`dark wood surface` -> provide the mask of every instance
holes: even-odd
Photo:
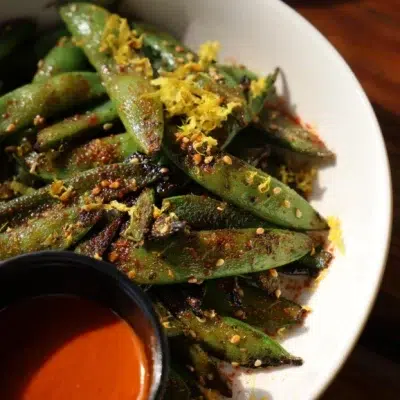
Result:
[[[393,203],[394,207],[392,239],[389,256],[381,288],[375,305],[365,328],[353,352],[336,378],[322,397],[323,400],[338,399],[400,399],[400,211],[400,0],[293,0],[287,2],[318,28],[341,53],[357,76],[365,90],[373,106],[382,130],[390,159],[394,196]]]

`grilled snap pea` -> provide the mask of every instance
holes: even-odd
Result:
[[[61,73],[87,70],[89,65],[86,57],[80,48],[75,45],[69,37],[63,37],[58,42],[56,46],[52,48],[48,54],[38,64],[38,70],[35,75],[33,81],[36,83],[45,81],[51,77],[55,76]]]
[[[101,126],[108,128],[108,127],[112,127],[112,123],[119,118],[115,107],[111,101],[107,101],[90,109],[83,114],[77,114],[47,127],[38,132],[35,148],[39,151],[45,151],[51,149],[56,149],[62,144],[89,134],[95,129]]]
[[[258,234],[256,229],[243,229],[239,230],[222,230],[194,232],[175,238],[145,243],[143,247],[137,248],[134,243],[122,238],[113,243],[110,256],[120,270],[126,273],[136,282],[140,284],[154,284],[158,285],[185,282],[193,282],[227,276],[257,272],[284,265],[301,257],[310,251],[312,243],[308,236],[300,233],[275,229],[266,229],[262,234]]]
[[[105,90],[97,74],[90,72],[72,72],[58,75],[44,82],[28,84],[0,97],[0,140],[30,126],[43,124],[45,118],[49,117],[77,106],[100,98],[105,96]]]
[[[248,285],[241,280],[237,288],[230,279],[224,279],[220,280],[206,281],[206,293],[201,306],[207,309],[214,309],[218,314],[235,317],[242,319],[248,324],[264,331],[270,335],[276,335],[279,330],[302,323],[307,313],[301,306],[289,300],[282,297],[277,298],[273,295],[269,296],[262,290]]]
[[[125,133],[100,138],[92,139],[86,143],[75,146],[68,146],[61,150],[49,150],[45,152],[39,153],[35,151],[31,151],[24,155],[14,154],[17,160],[27,171],[45,181],[51,181],[59,179],[68,179],[84,171],[104,165],[122,162],[133,153],[137,152],[138,146],[130,134]]]
[[[191,155],[181,152],[171,130],[167,130],[163,148],[170,159],[189,176],[204,187],[227,201],[236,205],[273,224],[288,228],[303,230],[328,229],[325,221],[313,208],[309,203],[294,191],[278,180],[241,160],[227,154],[222,153],[215,155],[212,163],[199,166],[195,164]]]
[[[184,378],[180,376],[178,372],[177,372],[172,368],[170,368],[167,385],[164,394],[162,398],[164,400],[191,400],[191,395],[190,390],[186,383]]]
[[[76,40],[82,43],[82,48],[91,63],[99,73],[126,129],[137,141],[143,152],[150,154],[159,151],[163,132],[163,111],[161,101],[150,94],[155,91],[150,83],[137,69],[122,66],[106,51],[101,51],[107,23],[112,16],[108,11],[100,7],[83,3],[72,3],[60,8],[61,16]]]

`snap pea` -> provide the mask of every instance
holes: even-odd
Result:
[[[172,353],[183,365],[187,365],[190,368],[194,368],[194,373],[196,374],[200,384],[216,390],[225,397],[232,397],[232,392],[226,381],[219,371],[218,366],[219,360],[212,357],[197,343],[193,343],[192,341],[183,339],[182,337],[176,337],[169,340],[170,348]]]
[[[89,65],[86,57],[80,48],[75,45],[69,37],[63,37],[58,42],[43,59],[38,62],[38,69],[33,79],[34,83],[46,81],[49,78],[63,73],[87,70]]]
[[[194,229],[198,230],[209,229],[229,229],[252,228],[270,228],[274,225],[267,222],[244,210],[238,208],[230,204],[209,197],[190,194],[171,197],[164,199],[162,208],[170,212],[175,213],[180,220],[185,221]]]
[[[160,148],[163,131],[163,112],[162,105],[158,98],[150,95],[155,91],[149,81],[138,72],[129,68],[121,68],[107,52],[101,52],[100,49],[107,20],[112,15],[106,10],[97,6],[86,4],[72,3],[60,8],[60,14],[75,38],[82,43],[82,47],[89,60],[99,73],[127,131],[134,136],[143,151],[147,154],[157,152]]]
[[[81,172],[104,165],[122,162],[129,156],[138,150],[138,146],[130,134],[126,133],[108,136],[103,138],[92,139],[86,143],[76,146],[69,146],[59,151],[51,150],[41,153],[33,151],[21,156],[17,153],[15,156],[18,161],[27,171],[45,181],[50,182],[59,179],[68,179]]]
[[[298,123],[294,121],[291,117],[281,111],[276,109],[264,108],[263,112],[260,115],[259,126],[264,130],[266,139],[273,143],[277,144],[292,151],[310,156],[330,159],[334,158],[334,154],[330,151],[316,134],[304,128]]]
[[[38,132],[35,148],[39,151],[43,151],[58,147],[62,144],[75,139],[83,137],[90,134],[95,129],[105,124],[109,124],[117,120],[118,114],[114,105],[111,101],[107,101],[92,108],[83,114],[77,114],[47,127]]]
[[[111,258],[120,270],[126,273],[136,282],[140,284],[153,284],[158,285],[191,281],[198,281],[261,271],[284,265],[301,257],[311,250],[312,243],[308,236],[300,233],[275,229],[267,229],[261,234],[257,234],[255,229],[243,229],[239,230],[223,230],[192,232],[181,237],[167,239],[161,242],[150,242],[139,248],[134,247],[134,243],[124,239],[117,240],[112,246]]]
[[[79,254],[87,255],[88,256],[98,258],[103,256],[121,226],[123,219],[122,215],[117,212],[107,212],[103,217],[104,221],[101,225],[101,229],[99,230],[94,229],[90,232],[89,237],[85,237],[82,242],[81,242],[76,246],[74,251]]]
[[[59,250],[68,249],[81,239],[93,226],[101,216],[99,210],[89,211],[82,211],[80,205],[76,204],[66,207],[62,204],[58,203],[45,208],[44,210],[35,211],[26,219],[17,224],[10,224],[12,227],[0,234],[0,260],[4,260],[11,257],[30,252],[44,250]]]
[[[28,84],[0,97],[0,141],[16,132],[34,124],[35,122],[35,117],[46,118],[67,110],[87,102],[99,99],[105,95],[105,91],[97,74],[90,72],[73,72],[58,75],[50,79],[45,82]]]
[[[169,311],[161,301],[156,298],[152,297],[152,303],[155,310],[163,327],[164,331],[169,338],[183,335],[183,329],[182,325]]]
[[[176,142],[171,130],[166,131],[163,148],[168,157],[191,178],[207,189],[235,205],[242,208],[267,221],[280,226],[302,230],[328,229],[325,221],[310,204],[293,190],[271,176],[235,157],[222,153],[215,155],[212,163],[196,166],[191,155],[183,153]]]
[[[276,335],[280,329],[301,324],[307,313],[301,306],[283,297],[267,296],[264,291],[255,287],[245,284],[241,279],[237,288],[233,285],[232,280],[226,279],[206,281],[206,292],[201,306],[207,309],[214,309],[218,314],[228,316],[236,317],[244,320],[248,324],[264,331],[270,335]],[[236,295],[236,302],[233,298],[235,290],[241,293]]]
[[[226,73],[233,77],[235,81],[239,84],[245,84],[246,79],[247,80],[252,81],[252,80],[256,80],[259,78],[257,74],[251,71],[245,67],[243,66],[218,64],[218,70]]]
[[[209,353],[223,360],[236,363],[239,365],[251,367],[258,366],[275,366],[287,364],[298,365],[302,365],[302,360],[289,354],[282,346],[263,332],[243,322],[230,317],[220,316],[212,311],[204,311],[201,316],[197,315],[191,310],[183,305],[179,294],[167,292],[165,289],[160,289],[162,299],[165,303],[184,326],[186,335],[192,338],[202,346]]]
[[[57,196],[58,189],[61,190],[61,184],[69,195],[64,196],[65,202],[76,199],[77,197],[91,192],[88,199],[95,206],[101,204],[102,202],[106,203],[114,199],[118,199],[129,193],[133,192],[153,182],[162,177],[161,168],[145,161],[137,164],[113,164],[96,168],[82,173],[68,180],[62,181],[58,181],[53,184],[37,190],[32,194],[17,198],[5,203],[0,203],[0,224],[12,221],[22,218],[38,207],[61,201]],[[110,184],[115,182],[114,187]]]
[[[136,243],[139,243],[143,241],[150,228],[151,223],[153,218],[153,209],[155,201],[154,191],[153,189],[145,188],[141,193],[137,199],[135,204],[130,208],[129,212],[130,220],[129,224],[122,234],[122,236]]]
[[[177,372],[172,368],[170,368],[167,385],[164,394],[162,398],[164,400],[191,400],[191,395],[190,390],[185,381],[183,377],[180,376],[178,372]]]
[[[273,275],[268,271],[264,271],[256,273],[241,276],[252,285],[254,285],[261,289],[268,294],[274,294],[280,287],[280,282],[279,277],[277,273]],[[279,270],[284,267],[280,267]],[[303,258],[307,256],[306,254]]]
[[[28,19],[14,19],[16,20],[7,21],[1,24],[0,29],[0,60],[8,55],[20,44],[24,41],[32,37],[36,27],[36,24],[32,20]]]
[[[198,58],[196,54],[174,37],[168,33],[157,30],[157,28],[147,24],[139,23],[134,22],[133,27],[139,34],[143,34],[143,41],[145,52],[151,61],[153,66],[160,60],[158,68],[156,66],[157,73],[161,69],[168,71],[173,71],[180,65],[181,65],[190,61],[196,61]]]

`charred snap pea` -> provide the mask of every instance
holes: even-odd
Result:
[[[202,305],[206,309],[215,309],[218,314],[235,317],[243,320],[250,325],[265,331],[268,335],[276,335],[279,330],[302,323],[307,313],[301,306],[293,302],[282,297],[277,298],[273,295],[269,296],[262,290],[239,281],[239,285],[236,287],[232,280],[227,279],[207,281],[206,286],[206,293]]]
[[[222,230],[193,232],[178,238],[170,238],[159,242],[157,241],[145,243],[143,247],[138,248],[131,242],[122,238],[113,243],[109,259],[114,262],[120,270],[124,272],[136,282],[140,284],[166,284],[184,282],[197,282],[203,280],[261,271],[280,266],[297,259],[309,252],[312,242],[305,234],[275,229],[266,229],[262,234],[255,229],[243,229],[241,230]]]
[[[200,317],[189,309],[182,306],[181,299],[178,294],[171,294],[162,289],[161,294],[163,300],[185,327],[185,334],[199,343],[206,351],[215,356],[226,361],[235,363],[239,365],[251,367],[284,365],[285,364],[302,365],[302,360],[289,354],[283,347],[260,330],[256,329],[245,323],[230,317],[219,316],[213,311],[204,311]]]
[[[138,150],[138,146],[130,134],[126,133],[108,136],[91,140],[86,143],[76,146],[68,146],[59,151],[51,150],[41,153],[31,151],[22,156],[14,154],[18,161],[27,171],[45,181],[52,181],[60,179],[68,179],[84,171],[101,166],[121,162]]]
[[[63,37],[58,42],[43,59],[38,62],[38,70],[34,76],[33,83],[42,82],[54,76],[67,72],[83,71],[88,69],[88,62],[86,57],[80,48],[75,45],[69,37]]]
[[[225,202],[219,201],[210,197],[189,194],[180,196],[171,197],[164,199],[162,208],[177,215],[180,220],[185,221],[194,229],[198,230],[211,229],[229,229],[252,228],[271,228],[273,225],[255,216],[249,212],[245,211]]]
[[[58,75],[44,82],[28,84],[13,91],[5,95],[0,98],[0,141],[16,132],[30,126],[43,124],[45,118],[55,115],[84,103],[98,99],[105,95],[105,91],[97,74],[90,72],[73,72]]]
[[[109,45],[110,35],[118,35],[127,39],[127,34],[140,48],[139,40],[129,29],[126,21],[100,7],[83,3],[72,3],[60,8],[61,16],[76,40],[80,42],[85,53],[91,63],[99,73],[126,129],[137,141],[143,151],[147,154],[157,152],[160,148],[163,131],[163,111],[161,101],[150,94],[155,92],[148,79],[147,80],[139,70],[144,68],[147,60],[137,52],[127,57],[121,56],[122,46],[128,46],[128,43],[122,43],[118,49],[112,49]],[[113,23],[114,30],[109,30],[109,26]]]
[[[62,144],[89,134],[95,129],[102,126],[108,129],[112,127],[112,123],[119,118],[115,107],[111,101],[107,101],[90,109],[84,114],[77,114],[45,128],[40,131],[37,136],[37,141],[34,147],[39,151],[43,151],[51,149],[56,149]]]
[[[35,30],[36,24],[32,20],[28,19],[14,19],[16,20],[7,21],[1,24],[0,29],[0,60],[8,55],[20,44],[26,40],[31,38]]]
[[[197,343],[194,343],[190,340],[186,340],[181,337],[176,337],[169,340],[171,351],[182,364],[188,366],[188,368],[193,369],[201,385],[217,390],[217,391],[224,396],[228,397],[232,397],[232,392],[230,387],[228,386],[227,381],[221,374],[218,368],[219,360],[212,357]]]
[[[197,60],[197,54],[193,53],[189,48],[184,45],[174,37],[168,33],[159,31],[154,27],[147,24],[138,23],[134,23],[134,28],[138,33],[139,35],[143,34],[143,41],[145,53],[149,58],[157,71],[161,70],[171,71],[175,70],[178,66],[188,62]]]
[[[183,336],[183,329],[182,325],[170,312],[161,301],[156,298],[152,298],[152,303],[155,310],[163,327],[164,331],[168,337]]]
[[[6,203],[0,203],[0,224],[13,222],[24,217],[38,207],[48,204],[61,202],[62,203],[68,203],[77,199],[83,195],[87,195],[87,203],[83,208],[87,210],[94,208],[99,208],[102,203],[106,203],[112,200],[121,198],[128,193],[134,192],[153,182],[162,177],[161,168],[151,163],[146,159],[142,162],[135,164],[113,164],[93,169],[82,173],[68,180],[62,181],[57,181],[52,184],[37,190],[32,194],[21,197],[10,201]]]
[[[291,117],[283,112],[276,109],[264,108],[263,112],[260,115],[259,125],[265,132],[266,139],[270,141],[295,152],[311,156],[331,159],[334,158],[334,154],[328,149],[320,138],[313,132],[303,127]]]
[[[101,258],[104,254],[121,226],[123,219],[122,215],[117,212],[108,212],[102,217],[103,221],[100,221],[100,226],[97,230],[96,227],[89,233],[89,237],[85,237],[75,248],[76,253],[85,255],[96,258]]]
[[[235,157],[223,153],[215,155],[212,162],[208,164],[196,165],[191,154],[183,153],[179,148],[171,131],[167,129],[164,145],[164,151],[172,161],[194,180],[223,199],[236,205],[273,224],[289,228],[304,230],[327,229],[327,225],[325,221],[313,208],[309,203],[294,191],[278,180]]]
[[[44,250],[59,250],[68,249],[81,239],[93,226],[97,222],[100,217],[100,210],[86,211],[82,210],[81,205],[77,204],[65,207],[62,203],[57,203],[45,208],[44,210],[35,211],[25,219],[0,234],[0,260],[2,260],[18,255],[30,252]]]

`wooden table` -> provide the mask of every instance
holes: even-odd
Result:
[[[377,300],[368,322],[355,348],[339,374],[323,396],[322,400],[337,399],[343,400],[350,399],[400,399],[400,211],[400,0],[293,0],[287,2],[319,29],[341,53],[357,76],[370,99],[382,129],[390,160],[394,195],[394,212],[392,241],[385,274]]]

